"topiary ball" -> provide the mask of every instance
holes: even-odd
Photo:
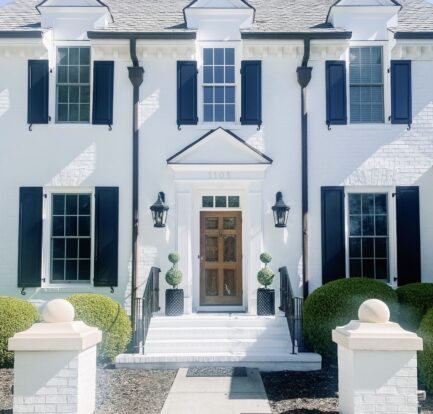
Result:
[[[265,253],[261,253],[260,257],[260,261],[265,264],[267,264],[271,262],[272,260],[272,255],[270,253],[264,252]]]
[[[0,296],[0,368],[13,367],[14,356],[13,352],[8,351],[8,339],[14,336],[16,333],[24,331],[31,327],[34,323],[39,321],[39,315],[35,307],[30,303],[24,300],[11,297]]]
[[[303,310],[303,322],[304,334],[307,345],[312,351],[321,354],[325,361],[334,362],[337,356],[337,346],[332,340],[332,330],[339,326],[345,325],[352,320],[358,320],[358,309],[363,302],[369,299],[377,299],[381,300],[387,304],[390,310],[392,320],[398,320],[398,302],[396,293],[391,287],[382,282],[365,278],[349,278],[334,281],[326,284],[312,292],[305,302]]]
[[[172,269],[168,270],[165,276],[166,282],[174,288],[180,284],[182,280],[182,273],[179,269],[175,268],[170,268]]]
[[[422,320],[418,331],[417,332],[419,336],[423,338],[423,351],[418,353],[418,364],[420,376],[420,380],[423,382],[430,392],[433,392],[433,307],[425,315]]]
[[[131,339],[132,330],[130,320],[124,309],[114,300],[104,295],[84,293],[70,296],[65,299],[74,306],[75,312],[75,320],[82,321],[90,326],[99,328],[102,332],[102,341],[97,347],[99,362],[112,362],[116,356],[125,351]]]
[[[179,253],[173,252],[168,255],[168,260],[174,265],[175,265],[180,261],[180,257]]]
[[[271,285],[273,281],[274,277],[274,273],[270,268],[266,267],[258,271],[257,278],[259,282],[259,283],[267,288],[267,286]]]

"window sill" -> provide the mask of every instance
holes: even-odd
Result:
[[[87,293],[95,289],[93,285],[89,283],[90,284],[61,284],[57,285],[53,284],[42,286],[38,292],[45,293]]]
[[[226,122],[228,123],[222,122],[213,122],[215,123],[209,122],[204,122],[200,123],[200,121],[197,125],[197,128],[200,129],[207,130],[216,129],[219,127],[221,127],[225,129],[236,130],[240,130],[242,125],[239,123],[232,123]]]

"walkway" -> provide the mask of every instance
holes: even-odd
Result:
[[[234,368],[192,368],[188,369],[182,368],[178,372],[163,408],[161,414],[241,414],[246,413],[251,414],[255,413],[265,414],[272,413],[260,374],[257,369]]]

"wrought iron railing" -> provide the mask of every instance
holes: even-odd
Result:
[[[159,276],[161,269],[154,267],[152,267],[149,274],[142,298],[137,298],[135,301],[135,308],[136,316],[134,330],[133,345],[131,348],[132,352],[137,353],[144,353],[144,347],[151,319],[154,313],[160,311],[159,300]]]
[[[294,354],[305,351],[305,347],[303,333],[302,316],[303,318],[303,298],[294,296],[287,267],[282,267],[279,269],[280,277],[280,310],[284,312],[286,317],[292,341],[292,353]]]

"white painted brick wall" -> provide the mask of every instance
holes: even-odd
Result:
[[[92,413],[95,408],[95,401],[96,351],[96,345],[80,353],[69,351],[49,351],[27,352],[20,351],[15,353],[14,390],[14,413],[76,413],[85,414]]]

